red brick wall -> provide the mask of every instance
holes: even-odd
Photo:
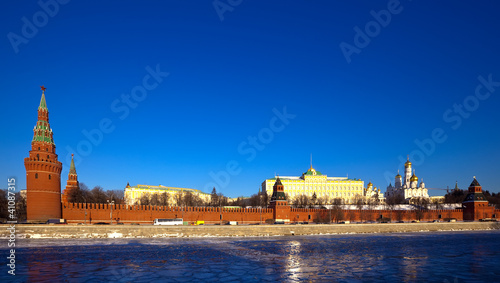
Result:
[[[273,209],[261,209],[223,208],[221,213],[218,207],[165,207],[141,206],[115,205],[113,208],[113,222],[152,224],[155,218],[183,218],[184,221],[193,222],[201,220],[208,224],[219,223],[222,214],[222,221],[237,221],[241,224],[265,223],[266,219],[273,219]],[[65,203],[62,208],[63,217],[70,223],[84,222],[86,209],[87,213],[87,223],[110,222],[110,215],[111,209],[108,204],[87,204],[87,209],[84,208],[85,204],[71,203]],[[343,218],[339,220],[347,220],[357,222],[362,221],[376,221],[381,216],[396,221],[400,218],[404,221],[412,221],[418,218],[415,210],[402,211],[390,210],[342,210]],[[330,214],[330,210],[322,209],[298,209],[292,208],[290,211],[290,222],[312,222],[316,219],[329,219]],[[463,220],[463,213],[462,209],[456,209],[454,210],[427,210],[420,214],[421,221],[429,221],[438,219],[453,218],[459,220]],[[335,222],[336,214],[333,209],[331,212],[333,222]],[[500,215],[500,210],[496,210],[497,215]]]
[[[393,221],[397,221],[400,219],[403,221],[408,221],[417,220],[419,215],[422,221],[428,221],[449,218],[454,218],[458,220],[463,220],[463,213],[462,209],[446,210],[428,210],[420,212],[419,214],[414,210],[340,210],[340,213],[334,210],[316,209],[300,209],[292,208],[291,213],[290,222],[314,221],[316,219],[330,219],[330,215],[333,222],[338,219],[339,221],[346,220],[357,222],[376,221],[382,215],[383,218],[388,218]]]
[[[152,224],[155,218],[183,218],[184,221],[193,222],[201,220],[208,224],[213,223],[219,223],[222,215],[222,221],[237,221],[241,224],[264,223],[266,219],[273,219],[273,211],[270,209],[264,209],[222,208],[220,211],[218,207],[167,207],[116,205],[113,208],[113,222],[118,221],[124,223],[145,223]],[[85,204],[73,203],[65,203],[63,206],[63,217],[70,223],[77,223],[84,222],[85,216],[85,211],[87,211],[87,223],[110,222],[110,217],[111,207],[107,204],[87,204],[87,209],[85,209]]]

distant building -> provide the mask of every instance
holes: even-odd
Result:
[[[380,199],[381,195],[380,189],[376,187],[375,188],[371,182],[369,182],[364,190],[364,191],[363,195],[367,198],[373,198]]]
[[[404,181],[398,170],[398,173],[395,178],[395,185],[390,184],[387,188],[385,195],[386,198],[393,197],[398,195],[402,197],[405,201],[409,202],[413,198],[429,198],[428,191],[425,187],[425,184],[422,179],[419,185],[418,182],[418,178],[415,174],[415,171],[412,172],[411,163],[408,158],[405,164],[405,170]]]
[[[156,193],[159,194],[165,193],[165,192],[169,194],[169,204],[174,206],[179,204],[176,203],[174,195],[179,194],[183,194],[189,192],[200,197],[204,202],[208,202],[211,198],[211,194],[205,193],[199,190],[187,188],[170,187],[159,185],[158,186],[144,185],[130,186],[128,183],[124,191],[124,196],[126,204],[130,205],[139,204],[142,196],[146,194],[150,196]]]
[[[364,196],[364,182],[359,179],[350,179],[346,177],[329,177],[317,171],[312,166],[307,171],[300,176],[296,177],[290,176],[280,176],[279,178],[284,188],[284,192],[288,195],[290,201],[300,195],[305,195],[311,198],[315,193],[317,198],[325,198],[330,199],[341,198],[347,203],[353,202],[356,196]],[[267,194],[270,200],[273,192],[273,187],[277,180],[277,178],[271,178],[266,180],[261,184],[262,192]]]

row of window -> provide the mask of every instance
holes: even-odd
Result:
[[[35,178],[38,179],[38,173],[35,173]],[[51,174],[49,174],[48,177],[49,180],[51,180]]]

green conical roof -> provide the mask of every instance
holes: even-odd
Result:
[[[54,143],[52,135],[52,131],[48,122],[48,111],[44,94],[42,91],[42,96],[40,101],[40,105],[38,109],[39,119],[36,124],[34,129],[34,133],[33,142],[46,142],[51,144],[55,144]]]
[[[43,91],[42,94],[42,95],[39,107],[40,110],[40,108],[48,110],[47,107],[45,98],[44,93]]]
[[[72,174],[77,174],[76,171],[75,165],[74,162],[73,153],[72,155],[72,159],[71,161],[69,173]]]

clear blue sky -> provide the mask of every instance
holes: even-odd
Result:
[[[23,158],[28,156],[41,94],[39,85],[45,85],[47,102],[59,158],[63,163],[62,188],[66,183],[71,151],[77,154],[78,179],[92,188],[98,184],[106,189],[123,189],[127,183],[188,187],[208,191],[214,182],[218,190],[231,197],[256,193],[262,182],[275,174],[297,176],[308,169],[311,153],[315,169],[330,176],[347,176],[372,182],[383,191],[402,166],[402,160],[410,153],[417,174],[431,188],[453,187],[456,180],[464,190],[476,175],[484,189],[498,192],[500,97],[500,25],[499,2],[421,1],[341,1],[231,1],[221,0],[215,9],[213,1],[73,1],[43,8],[35,2],[9,1],[0,12],[2,19],[0,53],[2,71],[0,169],[3,188],[7,187],[7,177],[17,176],[19,189],[25,189]],[[102,137],[96,133],[101,123],[106,124]],[[425,143],[425,150],[420,149],[415,140]],[[84,135],[85,130],[93,134],[93,140]],[[121,99],[132,94],[137,98]],[[255,136],[256,144],[248,140]],[[444,191],[432,191],[437,196]]]

